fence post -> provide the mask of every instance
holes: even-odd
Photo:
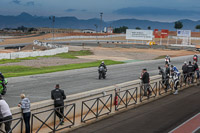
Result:
[[[99,101],[99,97],[97,100],[97,111],[96,118],[98,118],[99,114],[98,113]]]

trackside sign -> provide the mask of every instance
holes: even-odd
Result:
[[[177,36],[184,37],[191,37],[191,30],[177,30]]]
[[[131,29],[127,29],[126,32],[126,39],[142,40],[152,40],[153,36],[153,31],[151,30],[139,30]]]

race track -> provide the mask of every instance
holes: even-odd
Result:
[[[27,76],[22,77],[8,78],[9,83],[7,87],[8,89],[7,93],[4,98],[8,103],[10,107],[16,107],[19,100],[20,102],[20,97],[19,97],[21,93],[25,93],[30,99],[32,103],[37,102],[42,100],[46,100],[50,99],[51,90],[54,89],[55,84],[60,84],[60,87],[66,91],[64,92],[68,95],[72,94],[96,89],[129,81],[137,79],[140,75],[142,68],[146,68],[150,74],[150,76],[157,75],[158,71],[157,67],[160,66],[164,67],[164,59],[158,60],[144,61],[131,63],[116,65],[108,66],[107,80],[99,80],[98,78],[97,67],[91,68],[82,69],[58,72],[46,74]],[[172,64],[180,68],[185,60],[187,61],[192,60],[192,56],[186,56],[182,57],[171,58]]]

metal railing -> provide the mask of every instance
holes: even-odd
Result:
[[[115,109],[116,111],[123,108],[127,108],[129,106],[137,103],[137,93],[138,87],[133,87],[135,88],[132,88],[125,90],[117,92],[116,90],[115,95],[115,99],[117,103],[115,103]]]
[[[150,99],[150,98],[158,96],[157,95],[157,84],[158,86],[157,82],[152,83],[146,84],[141,84],[140,87],[140,102],[142,102],[142,101]],[[150,92],[152,93],[149,93]]]
[[[11,122],[11,123],[15,121],[17,122],[11,127],[10,131],[8,131],[8,133],[12,133],[16,127],[20,124],[20,133],[24,132],[23,131],[23,117],[19,117],[21,118],[17,118],[4,121],[0,122],[0,126],[1,125],[5,124],[7,122]],[[1,126],[0,127],[0,132],[3,133],[7,133],[7,132],[1,129]]]
[[[61,106],[63,107],[58,107],[56,108],[43,111],[32,114],[31,123],[31,133],[34,131],[32,130],[37,130],[34,132],[38,133],[44,125],[53,132],[54,132],[67,128],[71,128],[75,123],[75,104],[68,104],[70,105]],[[34,118],[38,120],[38,122],[41,122],[42,123],[38,129],[33,129],[34,125]],[[38,117],[38,115],[42,115],[42,114],[46,113],[49,112],[49,115],[45,118],[47,119],[43,120],[42,119]],[[62,121],[57,122],[56,117],[56,113],[62,116],[63,117]],[[67,107],[68,109],[64,114],[60,113],[60,111],[58,110],[62,108],[66,110]],[[53,126],[52,128],[52,123],[48,124],[47,121],[51,119],[53,116]],[[64,121],[65,123],[62,128],[59,128],[62,124]],[[72,114],[71,119],[70,116],[68,116],[71,112]]]
[[[108,95],[96,98],[91,99],[84,101],[82,101],[81,116],[81,122],[85,122],[92,119],[97,118],[103,115],[111,113],[112,109],[112,94],[110,94]],[[106,111],[104,110],[104,113],[102,109],[106,109]],[[89,108],[89,104],[91,105]],[[100,106],[101,105],[103,106]]]
[[[161,95],[170,91],[172,92],[173,90],[173,86],[174,84],[172,79],[170,78],[168,79],[163,79],[159,81],[159,87],[158,85],[159,89],[159,95]]]

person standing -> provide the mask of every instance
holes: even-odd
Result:
[[[141,79],[144,86],[144,96],[147,96],[147,90],[148,92],[148,96],[152,95],[151,94],[149,83],[150,82],[149,73],[148,73],[146,68],[145,67],[142,71],[143,74],[142,75]]]
[[[167,93],[167,91],[169,87],[169,83],[170,71],[169,64],[166,64],[165,67],[166,68],[165,71],[165,86],[166,86],[165,90]]]
[[[197,79],[199,79],[199,69],[198,65],[196,61],[194,61],[194,69],[197,75]]]
[[[183,77],[184,79],[184,83],[186,83],[187,77],[187,62],[185,61],[182,67]]]
[[[190,83],[193,83],[193,79],[194,73],[195,72],[194,65],[193,66],[190,60],[189,63],[187,66],[188,79]]]
[[[18,107],[21,107],[23,115],[23,119],[24,119],[26,129],[26,133],[30,133],[30,119],[31,115],[30,106],[30,101],[26,96],[25,98],[25,94],[21,94],[20,96],[22,100],[21,101],[18,105]]]
[[[7,132],[11,133],[12,131],[11,130],[12,118],[12,114],[10,110],[9,106],[3,98],[1,94],[0,97],[0,123],[1,123],[0,126],[1,128],[2,123],[1,122],[5,121],[7,122],[4,122],[5,128],[6,133],[9,133]]]
[[[64,106],[63,108],[64,104],[64,99],[66,99],[66,94],[65,96],[64,90],[60,89],[59,84],[56,84],[55,89],[51,91],[51,99],[55,100],[54,101],[54,105],[56,109],[57,107],[56,111],[56,115],[59,117],[61,124],[62,126],[64,122],[63,118],[64,114]]]

